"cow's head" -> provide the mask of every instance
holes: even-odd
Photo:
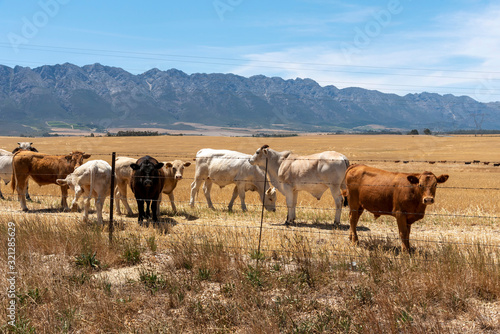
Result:
[[[38,152],[38,150],[30,145],[34,144],[31,142],[18,142],[18,147],[13,150],[12,153],[14,154],[19,151],[27,151]]]
[[[422,204],[427,205],[433,204],[437,186],[438,183],[443,183],[448,180],[449,176],[445,174],[437,177],[431,172],[425,172],[421,174],[414,174],[407,176],[408,181],[413,185],[418,186],[417,188],[419,192],[422,199]]]
[[[153,159],[146,159],[140,158],[137,162],[130,165],[134,173],[133,177],[141,183],[146,187],[151,187],[159,177],[161,173],[157,172],[162,168],[163,168],[164,164]]]
[[[91,154],[86,154],[83,152],[78,151],[74,151],[69,154],[65,156],[65,158],[71,166],[78,167],[82,165],[83,164],[83,160],[86,159],[90,158]]]
[[[165,165],[166,168],[171,168],[173,177],[177,180],[181,180],[183,177],[184,168],[190,166],[192,162],[184,162],[180,160],[175,160],[172,162],[166,162]]]
[[[275,212],[276,210],[276,201],[277,199],[276,188],[274,187],[270,188],[265,192],[264,202],[264,206],[267,211]]]
[[[252,157],[250,157],[249,162],[252,165],[256,165],[264,168],[265,167],[266,159],[268,155],[268,151],[269,145],[263,145],[262,147],[258,149]]]

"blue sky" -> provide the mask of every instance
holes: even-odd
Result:
[[[304,0],[272,1],[246,0],[137,1],[16,0],[0,0],[0,64],[12,67],[16,65],[32,67],[68,62],[80,65],[96,63],[120,67],[136,75],[155,67],[164,70],[176,68],[188,73],[233,73],[245,76],[260,74],[288,79],[311,78],[323,86],[332,85],[342,88],[354,86],[402,95],[426,91],[444,94],[467,95],[484,102],[500,100],[500,3],[492,1],[470,0],[442,1],[391,0],[377,1]]]

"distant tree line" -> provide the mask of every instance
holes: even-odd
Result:
[[[273,133],[269,134],[265,133],[256,133],[258,134],[253,134],[252,137],[287,137],[294,137],[299,135],[295,133],[287,134],[279,134]]]
[[[124,136],[158,136],[163,135],[165,134],[161,134],[157,131],[138,131],[128,130],[126,131],[118,131],[117,133],[113,133],[107,132],[107,136],[115,136],[119,137]]]

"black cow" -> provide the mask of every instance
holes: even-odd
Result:
[[[137,202],[139,214],[138,219],[139,224],[141,224],[144,218],[149,218],[152,212],[153,222],[157,222],[157,209],[159,204],[158,200],[164,186],[165,176],[162,168],[164,164],[149,156],[144,156],[129,166],[133,169],[130,184],[130,186],[135,196]],[[144,202],[146,202],[146,213],[144,210]],[[150,203],[151,205],[151,212],[150,209]]]

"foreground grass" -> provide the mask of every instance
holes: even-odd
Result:
[[[231,332],[254,333],[401,333],[492,332],[500,330],[499,318],[500,276],[499,249],[480,245],[433,244],[425,249],[417,249],[412,256],[398,253],[398,242],[367,238],[361,245],[341,254],[332,250],[331,239],[319,244],[316,239],[297,233],[274,236],[281,243],[272,250],[258,253],[246,234],[233,229],[189,228],[182,232],[174,227],[162,229],[140,228],[133,224],[117,230],[113,244],[108,243],[108,234],[99,227],[83,226],[72,220],[56,223],[38,218],[16,221],[17,272],[17,328],[1,327],[3,332],[39,333],[132,333]],[[7,300],[3,295],[0,315],[5,320]],[[7,235],[7,219],[0,222],[2,238]],[[131,271],[129,277],[105,273]],[[2,261],[6,261],[6,249],[1,250]],[[3,280],[1,289],[7,289]]]
[[[388,170],[409,171],[431,170],[437,174],[450,173],[450,181],[438,190],[436,204],[428,210],[426,218],[412,227],[411,243],[415,251],[411,256],[399,252],[399,239],[394,218],[381,217],[376,221],[366,213],[359,224],[360,246],[354,247],[347,242],[347,212],[342,213],[342,226],[332,230],[332,199],[328,193],[319,201],[306,194],[299,194],[298,223],[286,229],[282,225],[286,212],[283,196],[279,195],[277,213],[265,213],[261,249],[258,253],[260,208],[257,194],[247,193],[248,213],[242,213],[238,202],[231,213],[226,209],[232,189],[214,187],[212,196],[218,210],[208,210],[201,191],[195,209],[187,207],[194,168],[190,166],[176,189],[177,215],[171,212],[168,204],[162,204],[161,227],[138,227],[135,218],[118,217],[113,243],[109,244],[106,228],[80,224],[82,213],[61,213],[58,186],[29,186],[35,201],[28,204],[32,212],[22,213],[16,200],[1,201],[0,240],[6,240],[8,221],[16,223],[16,269],[17,317],[15,329],[0,323],[0,332],[38,333],[311,333],[492,333],[500,331],[500,285],[498,218],[500,211],[498,195],[500,169],[489,166],[452,163],[430,165],[422,161],[396,165],[392,160],[493,160],[490,149],[498,144],[498,137],[465,138],[420,136],[308,136],[288,139],[171,137],[141,138],[36,138],[36,147],[42,152],[58,154],[77,149],[93,154],[92,159],[109,159],[112,150],[128,156],[143,156],[144,147],[155,147],[151,154],[163,161],[179,158],[190,160],[203,147],[235,149],[249,154],[265,143],[278,150],[291,149],[302,155],[333,149],[346,154],[352,162],[368,163]],[[8,299],[0,293],[0,319],[6,319]],[[0,246],[0,259],[6,264],[8,249]],[[5,137],[5,149],[13,145],[20,139]],[[1,278],[0,289],[7,291],[7,281]],[[105,206],[105,219],[110,208]]]

